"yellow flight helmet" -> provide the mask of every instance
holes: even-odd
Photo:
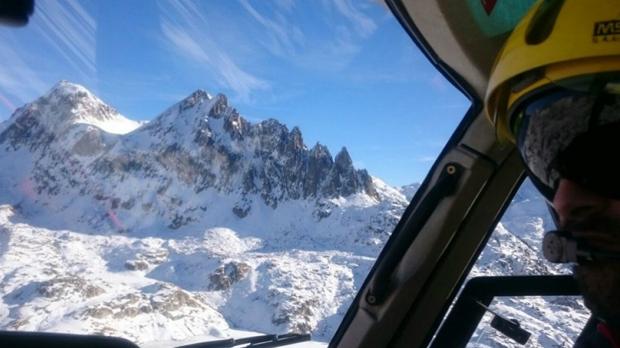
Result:
[[[601,73],[620,72],[620,0],[543,0],[534,5],[512,32],[496,59],[490,78],[485,99],[485,107],[487,115],[495,127],[500,138],[515,142],[515,112],[520,104],[552,85],[576,78]]]

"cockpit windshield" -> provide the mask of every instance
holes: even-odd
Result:
[[[71,332],[120,336],[146,346],[168,346],[267,334],[311,334],[314,347],[327,345],[415,191],[470,104],[421,54],[382,1],[121,1],[37,0],[32,18],[25,27],[0,26],[0,280],[0,330]]]

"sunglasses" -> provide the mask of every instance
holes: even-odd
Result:
[[[620,94],[613,88],[606,88],[607,85],[614,87],[618,84],[604,84],[602,88],[569,88],[558,86],[549,90],[519,106],[519,111],[513,123],[517,136],[517,146],[532,182],[550,203],[553,199],[560,179],[570,179],[588,190],[609,198],[620,200],[620,176],[617,172],[620,168]]]

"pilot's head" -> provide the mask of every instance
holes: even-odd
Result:
[[[620,253],[620,3],[614,0],[586,1],[558,1],[541,1],[529,12],[511,34],[497,58],[491,75],[485,103],[487,112],[497,131],[499,137],[516,145],[531,179],[550,204],[558,227],[583,246],[609,256],[581,261],[575,266],[575,274],[581,286],[586,304],[595,315],[620,329],[620,258],[611,257]]]

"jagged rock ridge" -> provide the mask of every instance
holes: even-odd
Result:
[[[354,168],[346,149],[333,158],[321,144],[306,149],[299,128],[288,129],[273,119],[251,125],[229,106],[224,95],[213,97],[199,90],[143,126],[128,120],[81,87],[63,81],[42,98],[17,110],[10,120],[0,125],[0,160],[7,164],[0,169],[0,329],[43,330],[113,334],[141,342],[157,341],[207,335],[214,339],[230,337],[230,327],[267,333],[312,332],[315,339],[329,341],[418,185],[410,185],[398,190]],[[474,268],[472,275],[491,275],[555,271],[539,259],[540,235],[550,221],[540,200],[532,199],[531,189],[518,195]],[[526,329],[544,328],[532,346],[568,346],[580,326],[565,318],[587,319],[587,314],[575,301],[537,300],[515,305],[503,300],[493,306],[497,311],[518,318]],[[515,346],[510,340],[484,328],[474,339],[482,346]],[[568,327],[569,336],[556,328]],[[542,309],[551,302],[552,312]]]
[[[16,111],[0,136],[0,146],[15,153],[24,148],[32,153],[34,161],[29,183],[40,199],[72,191],[95,199],[112,211],[142,209],[141,215],[154,213],[166,219],[171,227],[180,227],[195,219],[191,213],[207,207],[195,203],[189,204],[178,195],[171,193],[171,187],[195,194],[211,189],[222,193],[239,195],[238,203],[231,209],[241,219],[248,214],[256,195],[260,196],[264,203],[273,208],[284,200],[322,200],[362,193],[377,200],[381,199],[367,170],[354,169],[348,150],[344,148],[333,158],[326,147],[318,143],[308,150],[298,127],[290,129],[272,118],[253,125],[229,105],[224,94],[211,97],[200,89],[173,106],[149,123],[125,134],[112,134],[101,128],[102,122],[123,122],[128,120],[95,97],[83,87],[63,81],[42,97]],[[149,192],[124,185],[136,180],[150,182]],[[161,202],[167,202],[178,206],[175,214],[169,214]],[[157,191],[156,198],[149,194]]]
[[[4,272],[0,289],[0,328],[27,330],[49,330],[114,334],[142,342],[207,334],[217,338],[227,337],[231,327],[260,332],[280,333],[292,331],[312,332],[325,340],[332,334],[406,205],[403,194],[362,170],[355,169],[346,148],[333,157],[320,143],[308,149],[298,128],[289,129],[274,119],[252,124],[239,115],[222,94],[212,97],[198,90],[148,123],[141,124],[128,120],[83,87],[62,81],[44,96],[20,108],[0,128],[0,161],[12,164],[0,167],[0,268]]]

